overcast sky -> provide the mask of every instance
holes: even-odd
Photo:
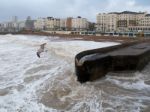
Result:
[[[35,18],[40,17],[45,17],[50,16],[62,18],[69,17],[75,17],[79,16],[84,17],[91,21],[96,21],[96,14],[105,12],[124,11],[124,10],[131,11],[145,11],[150,12],[150,0],[0,0],[0,21],[6,21],[10,20],[12,16],[19,16],[17,17],[21,20],[24,19],[28,16],[30,16],[35,19]]]

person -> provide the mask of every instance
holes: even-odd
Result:
[[[40,47],[37,52],[37,55],[40,59],[40,55],[43,51],[44,52],[45,47],[46,43],[44,43],[40,45]]]

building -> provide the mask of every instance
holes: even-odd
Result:
[[[12,21],[6,22],[4,22],[3,25],[4,30],[2,31],[7,32],[18,32],[18,17],[17,16],[13,16],[11,20]]]
[[[55,31],[55,30],[59,30],[60,28],[60,19],[51,17],[47,17],[45,21],[45,26],[46,30]]]
[[[91,31],[95,31],[95,28],[96,24],[92,22],[89,22],[89,29],[87,30]]]
[[[0,32],[4,32],[4,24],[2,23],[0,23]]]
[[[18,23],[14,22],[3,22],[5,23],[1,23],[0,26],[0,31],[3,32],[18,32]]]
[[[81,31],[88,30],[89,26],[89,23],[86,18],[81,18],[79,15],[77,18],[73,18],[72,21],[72,30],[79,31]]]
[[[112,32],[116,31],[117,25],[117,21],[118,19],[117,14],[113,13],[109,13],[109,14],[104,13],[102,14],[98,14],[97,17],[97,25],[96,23],[97,31],[98,31],[102,33],[105,32]]]
[[[149,18],[149,14],[146,13],[148,12],[137,12],[126,11],[122,12],[118,12],[104,13],[101,14],[101,13],[97,15],[97,19],[96,28],[97,32],[105,33],[108,32],[130,32],[136,29],[137,31],[137,27],[144,27],[148,28],[149,19],[147,18]]]
[[[145,16],[140,19],[137,25],[133,26],[129,26],[129,31],[134,32],[150,32],[150,14],[146,14]]]
[[[68,17],[66,21],[66,29],[67,31],[71,31],[72,29],[72,17]]]
[[[18,24],[18,29],[19,31],[24,30],[25,30],[25,25],[26,21],[19,21]]]
[[[35,20],[34,25],[34,29],[37,30],[45,30],[46,18],[37,18],[39,19]]]
[[[28,16],[25,22],[25,30],[34,30],[34,23],[35,21],[30,18],[32,17]]]
[[[138,25],[140,21],[146,14],[146,12],[135,12],[125,11],[121,13],[118,13],[118,17],[117,26],[118,29],[117,29],[119,32],[123,31],[124,32],[128,32],[129,31],[129,27],[138,26]]]
[[[67,19],[60,19],[60,29],[61,31],[65,31],[66,29],[66,23]]]
[[[14,32],[18,32],[22,30],[34,30],[34,20],[31,20],[31,18],[29,15],[26,20],[22,21],[18,21],[18,17],[17,16],[13,16],[11,20],[11,21],[1,23],[0,26],[0,32],[11,32],[9,33]]]
[[[18,17],[17,16],[13,16],[12,18],[12,22],[18,22]]]

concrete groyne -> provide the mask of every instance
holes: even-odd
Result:
[[[120,45],[104,48],[85,51],[84,51],[76,55],[75,60],[75,69],[78,81],[82,83],[88,81],[92,81],[100,78],[105,76],[108,72],[119,71],[131,71],[142,70],[145,66],[150,60],[150,42],[148,41],[144,41],[146,42],[136,42],[128,43]]]

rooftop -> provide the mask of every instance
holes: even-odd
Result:
[[[111,12],[108,14],[145,14],[147,12],[136,12],[128,11],[124,11],[122,12]]]
[[[149,17],[150,17],[150,14],[147,14],[144,16]]]

